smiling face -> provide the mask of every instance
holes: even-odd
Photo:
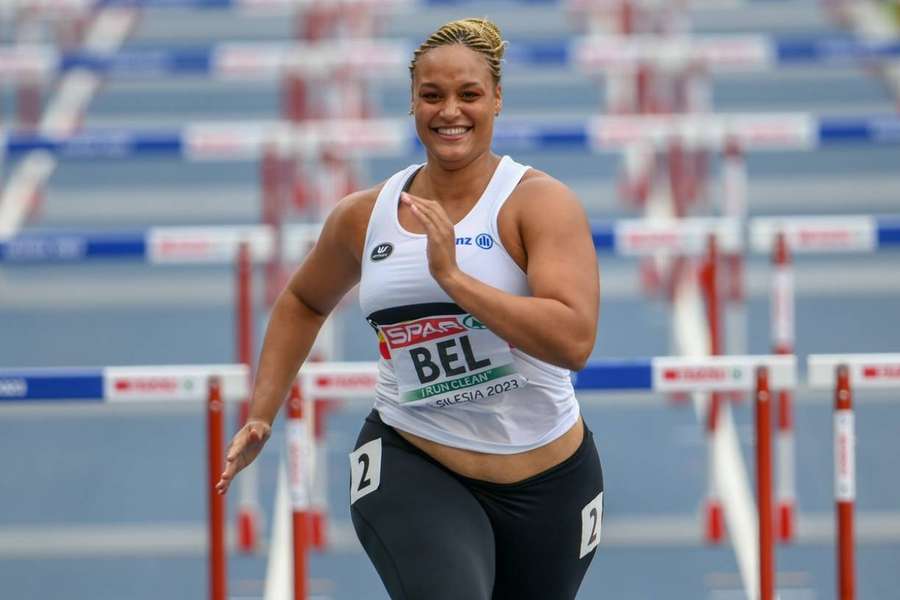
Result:
[[[490,151],[495,114],[499,112],[502,104],[500,85],[495,84],[485,57],[461,44],[451,44],[434,48],[421,55],[415,65],[412,84],[412,103],[417,133],[426,149],[430,161],[436,161],[448,169],[461,168],[480,156]]]

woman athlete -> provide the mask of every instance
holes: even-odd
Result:
[[[562,600],[574,598],[599,543],[603,484],[599,457],[573,391],[569,371],[583,368],[595,344],[599,297],[598,269],[589,224],[580,202],[569,188],[549,175],[491,152],[493,125],[502,108],[501,61],[505,47],[498,27],[485,19],[465,19],[440,26],[415,52],[411,62],[411,113],[427,158],[423,165],[411,165],[375,187],[345,196],[328,216],[319,239],[276,302],[265,334],[247,423],[232,439],[218,490],[224,494],[236,474],[256,457],[271,433],[271,425],[324,320],[355,284],[380,352],[374,408],[365,421],[350,460],[350,510],[356,532],[393,600]]]

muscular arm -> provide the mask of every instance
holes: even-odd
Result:
[[[430,259],[432,273],[445,291],[464,309],[509,343],[535,357],[555,365],[575,370],[583,368],[593,348],[596,335],[599,299],[599,273],[589,224],[580,202],[566,186],[547,176],[537,176],[522,182],[501,213],[501,219],[511,218],[516,224],[527,261],[527,277],[532,296],[516,296],[488,285],[462,272],[453,261],[451,267],[434,269],[439,258]],[[438,218],[433,218],[429,236],[438,235]]]
[[[306,358],[324,321],[343,296],[358,282],[360,275],[359,253],[374,195],[368,191],[349,196],[341,201],[328,217],[316,245],[293,275],[289,283],[276,300],[266,331],[253,390],[249,417],[272,423],[300,366]]]
[[[218,494],[225,494],[236,475],[256,458],[271,435],[271,426],[293,380],[311,348],[322,323],[347,291],[360,279],[360,255],[368,219],[378,190],[367,190],[344,198],[327,218],[316,244],[277,299],[268,324],[261,353],[247,422],[233,437],[227,451],[224,469],[216,486]]]

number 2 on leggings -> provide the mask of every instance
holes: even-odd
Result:
[[[596,508],[592,508],[589,513],[592,520],[591,532],[588,544],[590,545],[594,544],[597,538],[598,512]]]
[[[371,484],[371,480],[367,476],[369,468],[369,455],[365,454],[361,454],[358,459],[358,462],[362,464],[363,469],[360,482],[356,492],[362,491],[365,487]]]
[[[361,446],[349,455],[351,474],[351,505],[361,498],[377,490],[380,486],[382,450],[381,438],[377,438]]]
[[[603,498],[602,490],[598,495],[581,510],[582,525],[581,548],[579,558],[583,558],[599,545],[602,520]]]

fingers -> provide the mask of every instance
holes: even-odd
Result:
[[[234,461],[230,461],[226,463],[226,467],[220,476],[220,478],[215,487],[216,491],[221,495],[226,493],[237,471]]]
[[[409,207],[411,212],[422,225],[426,228],[426,232],[429,233],[430,222],[421,211],[413,197],[403,191],[400,196],[402,201]]]
[[[253,460],[269,437],[271,432],[271,426],[265,421],[248,421],[245,425],[234,437],[228,447],[225,459],[225,467],[215,488],[220,495],[226,493],[231,482],[237,474],[241,470]]]
[[[426,232],[431,236],[438,234],[450,233],[452,238],[453,225],[442,206],[437,202],[416,197],[404,192],[401,195],[401,200],[409,206],[412,213],[426,229]]]

